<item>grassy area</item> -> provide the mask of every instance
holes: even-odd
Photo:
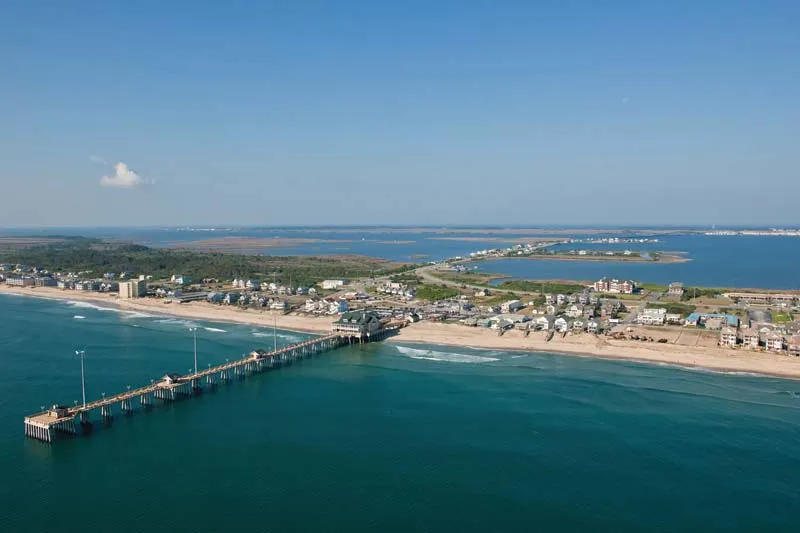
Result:
[[[324,279],[348,279],[396,273],[398,268],[407,268],[384,260],[355,256],[271,256],[156,248],[126,243],[105,242],[101,240],[80,238],[18,250],[0,251],[0,263],[17,263],[41,267],[53,272],[66,271],[90,271],[92,276],[98,277],[107,272],[128,272],[134,275],[149,275],[156,279],[164,279],[176,274],[185,275],[196,281],[206,278],[229,280],[235,278],[274,279],[279,283],[299,285],[311,285]]]
[[[587,288],[583,285],[577,284],[555,283],[549,282],[541,282],[526,280],[511,280],[500,283],[497,288],[505,290],[513,290],[523,292],[529,292],[549,294],[572,294],[582,292]]]
[[[698,298],[705,297],[714,298],[724,293],[723,289],[708,288],[698,287],[685,287],[685,291],[681,298],[681,301],[686,301],[690,300],[694,298]]]
[[[451,287],[441,285],[421,284],[416,287],[416,298],[423,300],[436,301],[454,297],[460,295],[459,291]]]
[[[651,293],[655,292],[662,293],[666,292],[669,288],[665,285],[661,285],[648,283],[643,283],[637,285],[639,289],[645,290]]]
[[[506,276],[491,275],[475,273],[463,273],[459,274],[447,273],[439,273],[434,271],[430,273],[438,278],[456,283],[468,285],[485,287],[490,288],[490,282],[495,279],[501,278]]]
[[[662,308],[666,309],[667,313],[677,313],[684,317],[694,312],[696,308],[694,305],[674,302],[651,302],[646,305],[647,308]]]
[[[793,315],[788,312],[771,312],[773,323],[785,323],[793,321]]]
[[[403,272],[390,276],[390,280],[393,282],[402,283],[409,285],[413,285],[421,282],[422,278],[410,272]]]

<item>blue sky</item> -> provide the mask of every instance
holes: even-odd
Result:
[[[800,161],[800,3],[792,1],[412,1],[140,2],[15,2],[0,9],[0,226],[55,225],[97,226],[235,224],[796,224]]]

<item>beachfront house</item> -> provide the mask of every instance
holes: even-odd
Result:
[[[760,345],[760,337],[759,332],[755,329],[748,329],[743,332],[741,337],[743,346],[750,349],[758,349]]]
[[[592,319],[587,322],[587,331],[590,333],[598,333],[600,329],[600,323],[596,320]]]
[[[563,317],[559,317],[554,320],[553,324],[553,328],[557,331],[561,333],[568,331],[569,326],[569,322]]]
[[[572,322],[571,327],[572,331],[583,331],[585,325],[584,321],[580,319],[577,319]]]
[[[800,335],[792,335],[789,340],[788,345],[788,353],[791,355],[800,356]]]
[[[566,311],[566,315],[571,318],[579,318],[583,316],[584,308],[582,305],[576,304],[572,304]]]
[[[541,316],[534,319],[534,324],[536,329],[546,330],[544,331],[550,330],[554,320],[552,316]]]
[[[234,292],[229,292],[224,296],[223,301],[224,304],[232,305],[238,302],[240,298],[240,293]]]
[[[511,300],[501,304],[501,313],[513,313],[518,310],[524,306],[520,300]]]
[[[785,346],[785,341],[783,336],[775,332],[772,332],[766,336],[765,345],[768,351],[780,352],[784,350]]]
[[[225,297],[225,294],[220,292],[210,292],[206,297],[208,302],[213,303],[222,303]]]
[[[736,329],[729,327],[724,327],[720,332],[719,345],[726,347],[735,347],[738,341],[738,337]]]
[[[666,309],[662,308],[646,308],[637,316],[636,323],[643,325],[662,325],[665,323]]]

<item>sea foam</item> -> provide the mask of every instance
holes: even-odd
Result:
[[[410,358],[436,361],[458,363],[484,363],[498,361],[500,358],[473,355],[416,348],[401,346],[394,346],[402,355]]]

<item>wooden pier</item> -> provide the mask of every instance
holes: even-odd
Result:
[[[193,397],[204,389],[212,388],[235,379],[240,379],[278,367],[290,365],[293,361],[329,351],[348,344],[381,339],[392,331],[390,327],[366,338],[339,333],[335,333],[286,346],[270,352],[257,350],[240,359],[186,375],[168,374],[146,386],[127,391],[73,407],[55,405],[49,409],[24,418],[25,436],[50,443],[58,436],[73,436],[91,432],[93,422],[108,421],[118,414],[130,414],[164,403],[173,402],[181,398]]]

